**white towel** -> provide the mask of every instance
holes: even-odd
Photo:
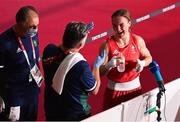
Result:
[[[83,56],[79,53],[72,53],[67,56],[66,57],[62,62],[58,68],[53,78],[53,82],[52,86],[55,91],[60,95],[61,95],[63,88],[64,82],[66,75],[71,68],[77,63],[82,60],[86,61]]]

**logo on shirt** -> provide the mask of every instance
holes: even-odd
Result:
[[[133,53],[136,53],[135,45],[134,47],[132,44],[131,49],[132,54]]]
[[[37,40],[34,40],[33,42],[35,47],[39,46],[38,45],[38,44]]]
[[[119,52],[116,48],[116,50],[114,50],[113,55],[119,54]]]
[[[132,46],[131,48],[134,49],[136,47]]]
[[[17,51],[15,52],[18,53],[22,51],[21,48],[18,47]]]

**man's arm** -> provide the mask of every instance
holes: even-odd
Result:
[[[4,94],[4,84],[5,80],[4,67],[4,61],[3,54],[0,48],[0,114],[3,110],[4,108],[5,110],[5,105],[3,100]]]

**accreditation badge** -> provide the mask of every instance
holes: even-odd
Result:
[[[32,71],[30,71],[33,78],[39,87],[40,87],[43,79],[43,77],[37,65],[35,64],[31,70]]]

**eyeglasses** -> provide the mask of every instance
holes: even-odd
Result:
[[[93,29],[94,27],[94,23],[92,22],[88,24],[85,30],[85,34],[86,33]]]
[[[88,24],[87,23],[86,29],[82,32],[84,36],[85,35],[88,33],[90,33],[88,32],[94,28],[94,23],[92,22]]]

